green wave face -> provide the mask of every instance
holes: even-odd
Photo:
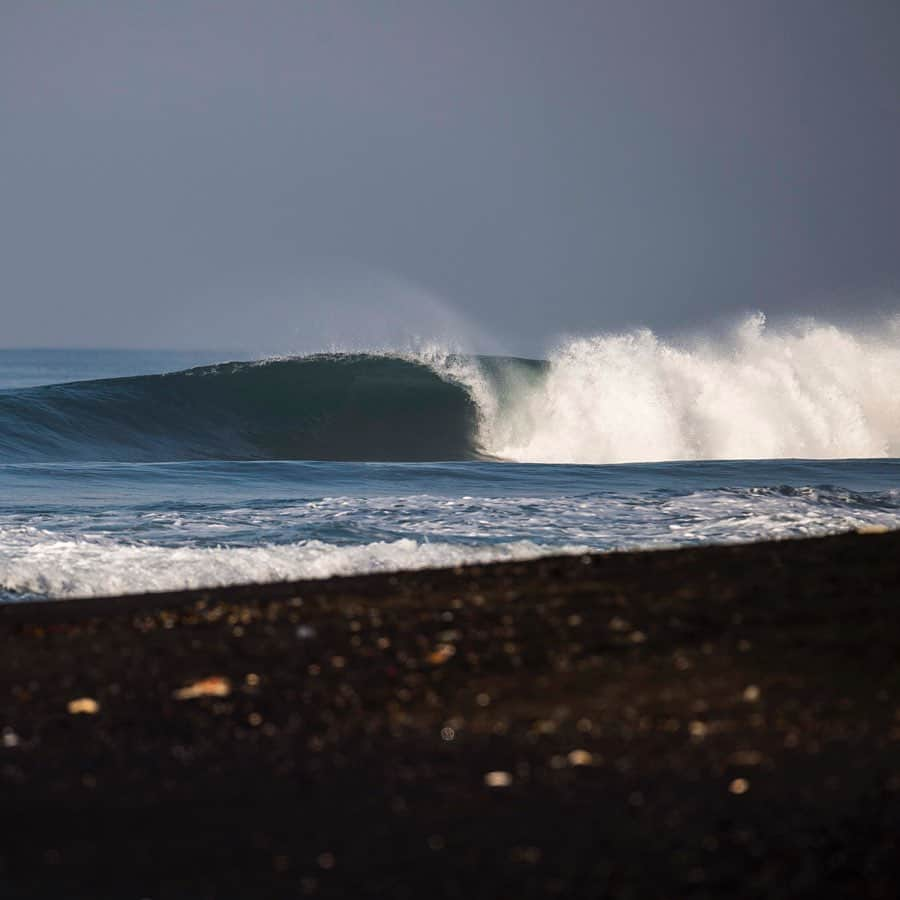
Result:
[[[275,459],[413,461],[470,459],[479,456],[476,444],[477,412],[468,390],[418,362],[386,356],[336,355],[254,363],[230,363],[169,374],[73,383],[0,393],[0,462],[84,460],[137,462],[200,459]]]

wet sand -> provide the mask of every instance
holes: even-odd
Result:
[[[900,533],[662,552],[551,559],[459,569],[125,598],[4,606],[0,618],[0,898],[181,900],[282,898],[777,897],[900,897]]]

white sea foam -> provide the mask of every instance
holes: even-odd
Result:
[[[720,341],[706,339],[677,343],[664,340],[647,330],[570,340],[550,355],[546,376],[523,383],[499,397],[487,378],[470,365],[434,360],[436,370],[466,385],[480,412],[480,444],[488,454],[515,461],[562,463],[604,463],[692,459],[871,458],[900,456],[900,317],[885,322],[876,333],[809,321],[782,328],[767,328],[764,316],[758,313]]]
[[[61,538],[52,533],[32,528],[0,531],[0,594],[65,598],[219,586],[240,583],[253,583],[452,566],[457,564],[531,558],[546,553],[548,549],[527,541],[477,547],[439,543],[422,543],[409,539],[344,546],[313,540],[290,544],[247,547],[174,547],[119,543],[100,537]]]

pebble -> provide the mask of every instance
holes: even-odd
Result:
[[[487,772],[484,777],[484,782],[488,787],[497,788],[503,788],[508,787],[512,784],[513,778],[512,774],[508,772],[499,770]]]
[[[207,696],[226,697],[231,693],[231,684],[229,679],[223,676],[212,676],[190,683],[173,692],[173,698],[180,700],[189,700]]]

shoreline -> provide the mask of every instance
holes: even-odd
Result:
[[[11,603],[0,606],[0,778],[5,824],[0,842],[1,896],[189,900],[270,897],[695,897],[898,896],[900,876],[900,532],[561,557],[428,570],[107,598]]]
[[[78,617],[112,615],[216,601],[239,603],[264,600],[277,601],[306,591],[317,590],[390,594],[399,577],[406,581],[432,576],[439,580],[449,575],[463,577],[470,574],[479,577],[487,570],[495,570],[498,575],[509,569],[515,575],[521,567],[541,563],[564,563],[568,561],[609,559],[630,565],[649,556],[736,549],[768,545],[860,537],[900,533],[883,526],[865,526],[854,530],[807,537],[794,536],[723,543],[672,545],[582,552],[549,553],[518,559],[460,563],[456,565],[332,575],[323,577],[259,582],[237,582],[232,584],[71,597],[46,597],[0,602],[0,622],[70,620],[73,614],[62,610],[71,606]]]

